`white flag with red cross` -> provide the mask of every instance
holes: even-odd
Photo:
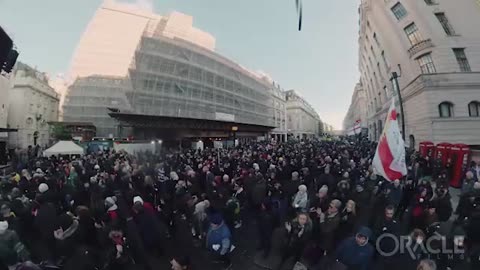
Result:
[[[389,181],[393,181],[407,174],[407,169],[405,159],[405,145],[400,132],[397,118],[397,114],[393,99],[385,122],[385,126],[379,140],[374,158],[372,164],[377,174],[382,176]]]

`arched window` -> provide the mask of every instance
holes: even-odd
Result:
[[[480,102],[476,101],[471,101],[468,106],[469,112],[469,116],[472,117],[479,117],[480,115]]]
[[[439,107],[439,113],[440,117],[445,118],[453,117],[453,104],[450,102],[444,102],[440,103],[438,107]]]

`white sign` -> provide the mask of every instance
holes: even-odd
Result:
[[[215,114],[215,118],[216,120],[225,121],[234,122],[235,120],[235,115],[223,113],[217,112]]]

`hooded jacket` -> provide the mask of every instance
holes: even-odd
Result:
[[[337,249],[335,255],[337,260],[342,263],[350,269],[366,270],[369,269],[371,264],[374,253],[374,248],[368,243],[363,246],[358,245],[356,241],[355,237],[351,237],[344,240]],[[370,238],[372,234],[371,230],[366,227],[361,227],[357,233]]]
[[[206,240],[207,248],[212,251],[221,255],[225,255],[230,251],[231,245],[231,233],[229,229],[223,221],[217,228],[210,227],[207,234]]]

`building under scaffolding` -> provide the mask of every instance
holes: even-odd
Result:
[[[97,136],[114,136],[119,137],[132,135],[140,139],[159,138],[239,138],[250,138],[266,137],[267,133],[276,127],[273,108],[274,100],[271,93],[272,83],[264,79],[217,53],[212,49],[174,35],[166,35],[165,27],[169,25],[170,17],[148,22],[135,50],[127,73],[124,77],[115,76],[93,75],[77,79],[69,88],[64,104],[63,117],[64,121],[92,122],[97,128]],[[183,16],[190,16],[175,13],[175,18]],[[114,109],[109,115],[108,107]]]

